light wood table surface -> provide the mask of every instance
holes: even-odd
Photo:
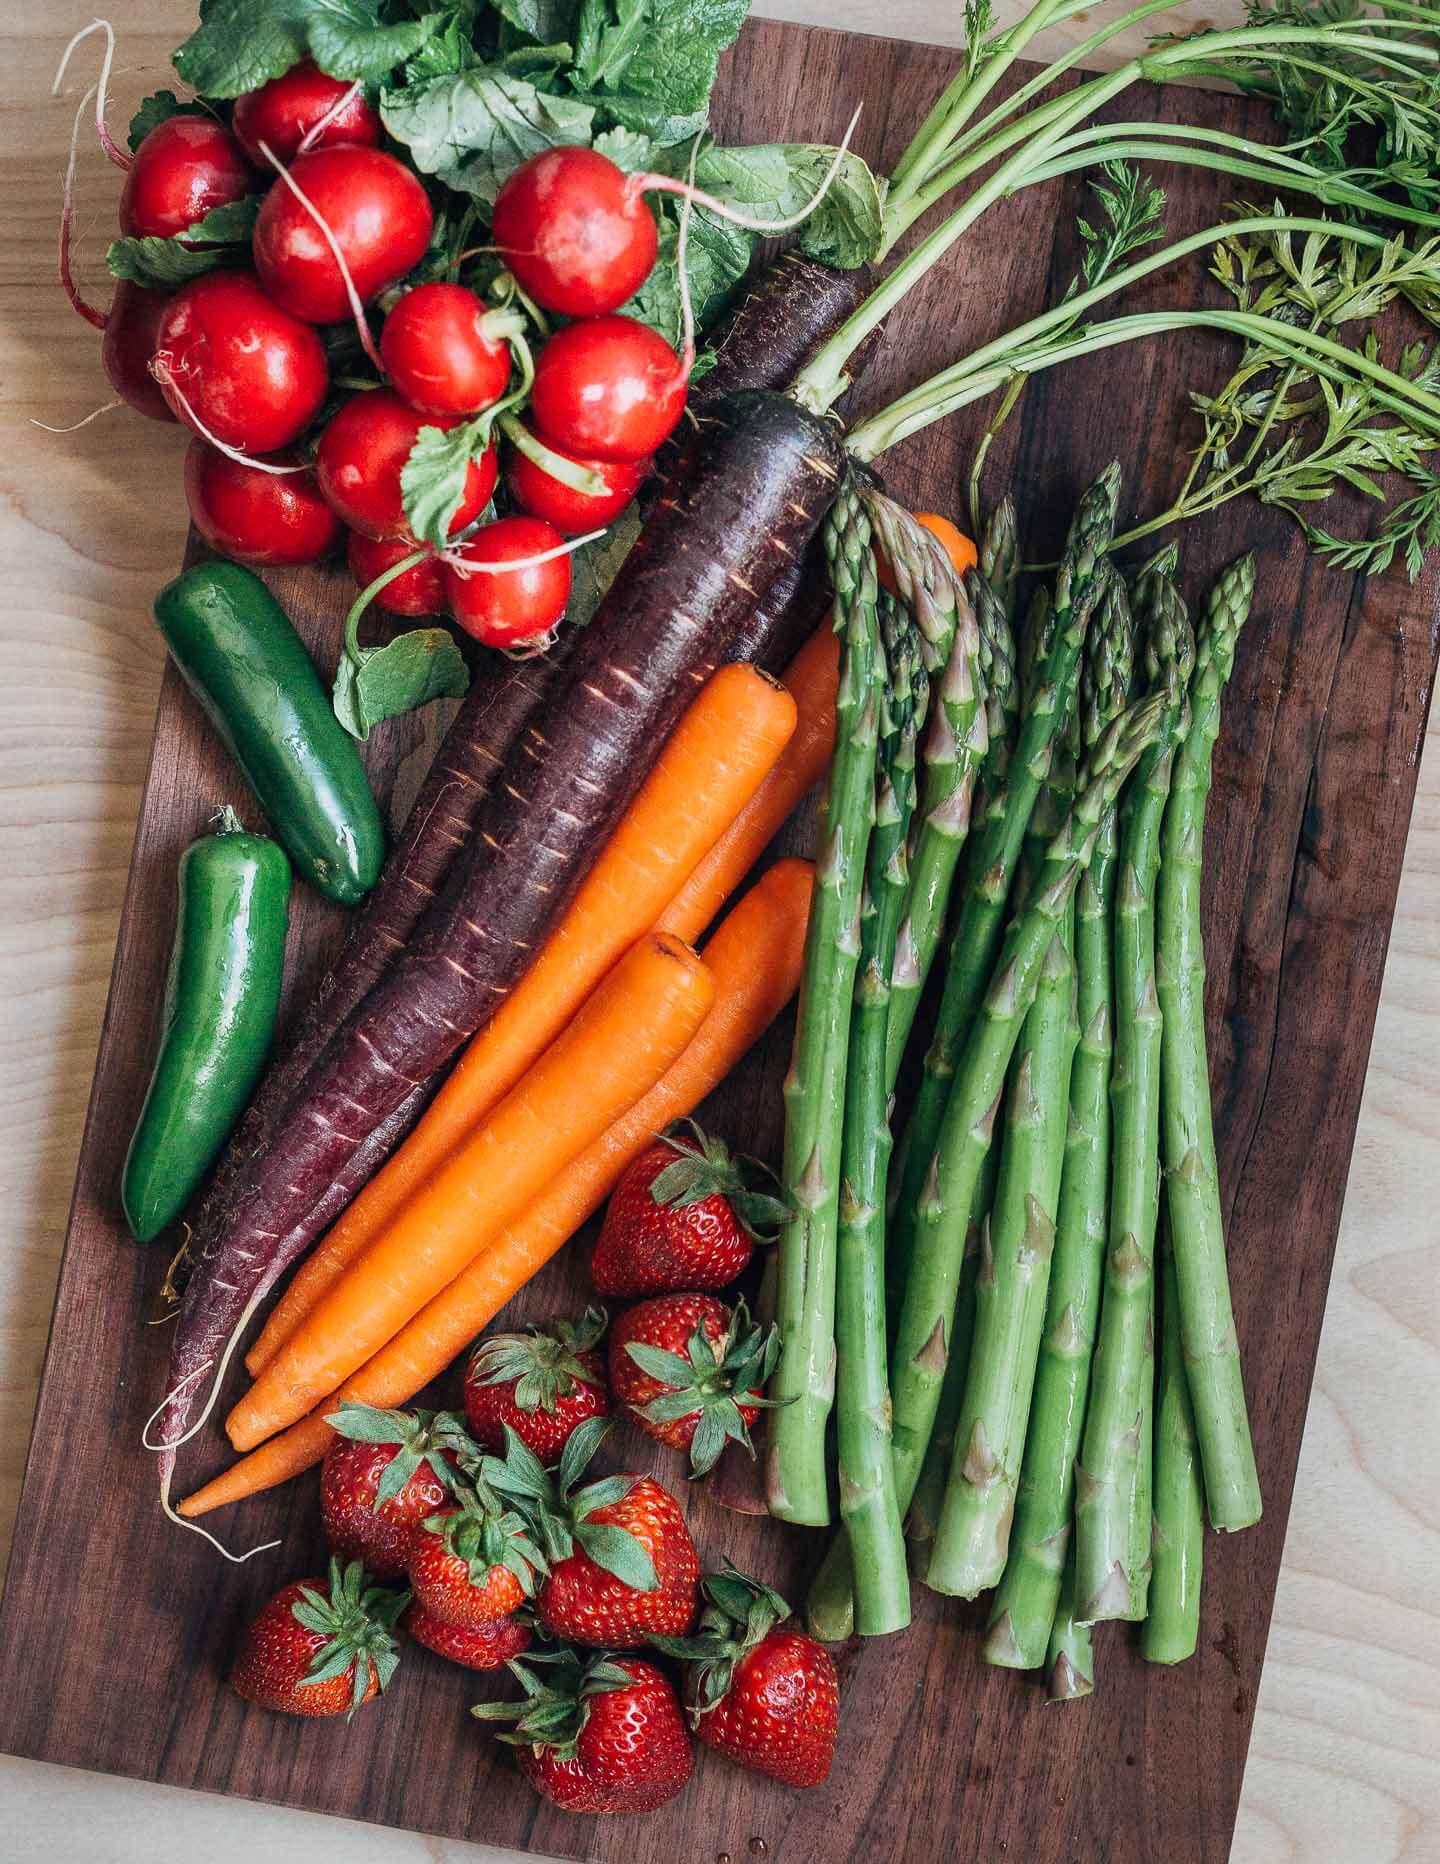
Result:
[[[178,563],[185,523],[178,432],[116,411],[63,438],[30,423],[72,423],[105,398],[93,331],[69,314],[52,278],[56,215],[71,109],[47,94],[60,45],[89,16],[77,5],[4,0],[0,101],[9,238],[0,266],[0,378],[4,675],[0,685],[0,1168],[7,1221],[0,1228],[0,1561],[9,1545],[163,660],[148,603]],[[1235,1864],[1440,1864],[1440,1277],[1440,750],[1431,750],[1420,783],[1234,1849]],[[0,1758],[5,1854],[19,1864],[164,1864],[203,1855],[212,1864],[287,1854],[322,1864],[400,1864],[502,1853]],[[144,91],[171,80],[164,61],[194,17],[187,0],[129,0],[116,11],[121,40],[117,122]],[[773,0],[756,11],[934,40],[959,37],[957,0]],[[99,254],[112,226],[117,178],[88,144],[78,188],[85,271],[93,296],[106,297]],[[1176,10],[1191,20],[1239,17],[1236,3]]]

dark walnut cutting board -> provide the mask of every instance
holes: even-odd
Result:
[[[1098,1692],[1085,1704],[1048,1709],[1034,1679],[988,1670],[978,1660],[981,1613],[916,1590],[916,1622],[906,1633],[843,1651],[843,1732],[831,1783],[807,1794],[787,1792],[700,1750],[695,1779],[681,1799],[650,1818],[584,1821],[536,1799],[465,1707],[501,1687],[411,1648],[390,1696],[345,1728],[250,1711],[224,1687],[224,1667],[245,1620],[280,1581],[321,1565],[314,1478],[210,1520],[235,1548],[282,1536],[284,1545],[238,1570],[161,1518],[140,1425],[161,1391],[167,1333],[150,1326],[165,1262],[126,1240],[115,1201],[120,1165],[145,1078],[172,919],[175,859],[220,800],[256,813],[173,670],[164,683],[0,1630],[0,1750],[552,1855],[640,1864],[833,1864],[1022,1857],[1030,1864],[1222,1860],[1232,1832],[1409,816],[1437,648],[1436,591],[1391,577],[1365,585],[1309,560],[1285,519],[1235,506],[1186,537],[1184,577],[1192,593],[1238,549],[1255,547],[1262,566],[1256,614],[1242,642],[1217,765],[1206,872],[1213,1078],[1238,1322],[1267,1509],[1261,1526],[1233,1540],[1208,1539],[1200,1654],[1176,1672],[1145,1667],[1124,1627],[1097,1635]],[[1032,554],[1052,555],[1073,496],[1114,455],[1127,470],[1123,520],[1158,509],[1184,470],[1186,387],[1220,380],[1217,351],[1171,339],[1038,379],[994,449],[988,486],[1014,486]],[[756,23],[726,61],[717,118],[726,141],[834,136],[863,98],[860,148],[882,168],[895,158],[954,56],[936,49]],[[863,390],[872,405],[1046,303],[1074,272],[1079,181],[1029,193],[993,212],[903,311]],[[727,1554],[799,1599],[824,1537],[728,1513],[694,1487],[684,1503],[706,1562]],[[776,1158],[789,1026],[777,1027],[716,1099],[713,1116],[731,1139]],[[922,507],[958,510],[960,480],[985,417],[973,412],[910,443],[883,464],[895,491]],[[379,728],[366,754],[381,802],[403,811],[445,720],[437,709]],[[323,665],[334,661],[347,590],[340,574],[304,572],[275,584]],[[302,996],[341,936],[340,915],[297,886],[289,965],[291,1002]],[[1190,92],[1125,100],[1124,115],[1179,115],[1265,136],[1264,112],[1239,100]],[[572,1246],[506,1314],[507,1321],[584,1305],[583,1251]],[[1221,180],[1167,177],[1175,232],[1217,219],[1228,191]],[[225,1460],[215,1428],[181,1462],[187,1490]],[[85,1613],[54,1607],[50,1560],[57,1549]],[[677,1463],[631,1436],[617,1446],[680,1486]]]

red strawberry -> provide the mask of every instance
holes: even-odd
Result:
[[[686,1696],[691,1722],[700,1740],[741,1764],[794,1787],[818,1786],[829,1776],[837,1734],[839,1685],[830,1653],[814,1639],[785,1624],[790,1608],[776,1592],[740,1573],[727,1560],[724,1571],[702,1582],[707,1604],[693,1638],[655,1638],[657,1646],[687,1662]]]
[[[493,1494],[484,1485],[458,1490],[458,1501],[430,1516],[413,1534],[407,1571],[416,1600],[429,1615],[453,1626],[474,1630],[511,1615],[534,1591],[536,1571],[544,1571],[544,1560],[528,1535],[527,1524],[517,1512],[503,1512]]]
[[[660,1670],[641,1658],[596,1656],[582,1667],[574,1652],[560,1651],[545,1659],[556,1667],[545,1680],[528,1665],[513,1661],[509,1667],[528,1693],[524,1703],[485,1703],[471,1711],[483,1720],[514,1720],[516,1726],[499,1737],[516,1746],[518,1767],[536,1790],[564,1810],[590,1814],[647,1812],[664,1805],[684,1788],[693,1770],[693,1752],[672,1686]]]
[[[603,1360],[597,1346],[607,1322],[604,1309],[590,1308],[578,1323],[560,1318],[544,1328],[533,1326],[523,1334],[500,1334],[478,1342],[465,1376],[464,1403],[469,1429],[478,1443],[497,1454],[504,1452],[504,1428],[507,1424],[547,1467],[555,1463],[573,1429],[590,1417],[607,1415],[611,1407]]]
[[[418,1642],[443,1657],[473,1669],[496,1670],[528,1648],[532,1635],[528,1624],[516,1617],[503,1618],[474,1629],[467,1629],[445,1623],[428,1613],[417,1603],[411,1603],[399,1623]]]
[[[627,1297],[670,1291],[721,1288],[734,1281],[748,1265],[756,1240],[773,1236],[786,1211],[780,1200],[752,1189],[753,1161],[735,1161],[723,1144],[688,1121],[694,1141],[671,1133],[648,1148],[625,1171],[611,1197],[591,1262],[592,1283],[603,1294]]]
[[[484,1458],[483,1479],[519,1505],[531,1522],[550,1569],[537,1597],[537,1615],[551,1634],[589,1645],[617,1648],[637,1647],[655,1632],[681,1633],[694,1619],[699,1563],[690,1533],[676,1500],[653,1480],[630,1473],[606,1477],[580,1488],[576,1484],[609,1427],[604,1419],[592,1419],[572,1434],[553,1478],[512,1431],[507,1431],[506,1459]]]
[[[374,1577],[395,1580],[405,1575],[410,1544],[417,1526],[444,1503],[461,1453],[471,1446],[458,1418],[446,1413],[402,1412],[348,1403],[327,1419],[340,1435],[325,1456],[321,1474],[321,1505],[324,1530],[332,1551],[344,1559],[360,1559]]]
[[[709,1294],[670,1294],[644,1301],[623,1314],[612,1330],[609,1349],[611,1390],[645,1432],[672,1448],[688,1451],[695,1474],[709,1472],[729,1440],[737,1440],[753,1451],[748,1434],[764,1401],[760,1393],[779,1356],[778,1332],[753,1326],[743,1301],[733,1310]]]
[[[314,1717],[351,1713],[388,1684],[399,1660],[392,1631],[407,1595],[371,1585],[358,1559],[347,1566],[332,1558],[328,1577],[294,1581],[280,1590],[261,1611],[247,1631],[231,1672],[231,1686],[243,1698],[271,1710]]]

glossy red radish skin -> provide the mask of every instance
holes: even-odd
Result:
[[[555,334],[538,354],[530,406],[535,425],[544,439],[581,457],[621,463],[644,460],[671,435],[684,410],[687,378],[679,357],[656,331],[628,316],[608,315],[578,321]]]
[[[496,197],[491,232],[514,276],[543,308],[578,318],[618,309],[639,288],[654,266],[658,245],[657,223],[644,198],[619,167],[597,151],[580,147],[559,147],[532,157],[509,177]]]
[[[563,617],[569,598],[572,577],[569,556],[558,553],[542,563],[530,560],[563,547],[564,539],[555,527],[531,517],[511,516],[483,527],[450,554],[443,568],[447,605],[457,624],[485,645],[504,649],[546,637]],[[497,571],[469,566],[517,564],[516,568]]]
[[[248,273],[216,272],[190,282],[175,294],[158,323],[156,360],[171,382],[161,379],[167,401],[180,419],[194,426],[184,402],[215,439],[258,456],[286,447],[302,433],[319,411],[328,387],[328,365],[323,345],[313,329],[278,306]]]
[[[350,528],[373,538],[410,538],[412,534],[404,511],[401,474],[421,429],[428,426],[449,430],[461,424],[461,416],[439,417],[417,412],[390,389],[374,389],[357,394],[334,414],[319,439],[317,467],[322,494]],[[449,526],[452,536],[479,517],[494,490],[498,469],[493,446],[468,465],[463,499]]]
[[[510,348],[504,337],[494,335],[495,315],[476,294],[457,284],[432,281],[406,292],[388,313],[380,338],[381,357],[394,387],[413,407],[432,414],[473,414],[493,405],[505,393],[511,370]]]
[[[260,146],[264,142],[282,162],[292,162],[309,136],[308,148],[324,148],[339,144],[378,146],[382,136],[380,118],[355,83],[325,74],[307,57],[280,76],[236,99],[232,119],[233,131],[252,162],[260,169],[269,168]]]
[[[166,119],[148,133],[136,151],[119,198],[119,220],[122,234],[135,237],[170,237],[189,228],[215,208],[238,201],[258,183],[238,141],[224,125],[209,117],[185,114]]]
[[[513,498],[525,512],[552,525],[565,535],[575,535],[608,525],[633,500],[649,470],[650,461],[618,462],[583,459],[548,442],[544,443],[567,460],[598,475],[608,486],[604,496],[584,493],[548,472],[543,464],[516,447],[511,452],[505,475]]]
[[[101,349],[102,368],[113,389],[131,408],[151,419],[174,422],[176,417],[150,367],[156,351],[160,326],[173,294],[168,291],[143,288],[125,279],[118,282],[105,318]]]
[[[321,496],[313,471],[280,476],[238,463],[198,438],[191,441],[185,460],[185,492],[192,522],[210,547],[221,554],[255,567],[297,566],[321,561],[336,549],[340,535],[340,523]]]
[[[366,303],[413,268],[426,251],[434,218],[424,188],[411,170],[383,150],[344,144],[300,155],[289,167],[290,177],[316,212],[312,211],[277,177],[262,203],[251,246],[261,282],[282,307],[311,324],[346,320],[352,314],[343,276],[315,213],[325,221],[341,251],[360,299]]]
[[[386,584],[374,600],[375,606],[388,612],[414,618],[435,617],[448,612],[442,566],[433,553]],[[347,562],[351,575],[362,590],[406,556],[414,555],[416,547],[411,538],[374,539],[352,530],[347,539]]]

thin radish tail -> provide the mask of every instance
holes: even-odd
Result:
[[[493,562],[477,561],[466,558],[457,550],[452,549],[437,553],[440,559],[464,580],[473,574],[505,574],[538,566],[574,553],[582,547],[606,535],[605,526],[566,540],[563,544],[523,557]],[[363,600],[368,591],[361,594]]]
[[[93,33],[99,31],[105,35],[106,47],[97,83],[85,99],[87,105],[92,95],[96,100],[96,129],[98,138],[107,157],[124,172],[133,166],[133,156],[116,143],[107,127],[106,116],[108,85],[115,56],[116,42],[113,28],[108,20],[97,18],[74,34],[62,53],[52,85],[51,95],[58,97],[71,56],[79,45]]]
[[[628,185],[633,192],[664,192],[678,195],[719,218],[752,232],[774,234],[793,229],[809,217],[821,203],[835,182],[863,110],[860,104],[853,114],[841,142],[835,149],[825,176],[811,198],[791,215],[769,220],[748,215],[693,185],[693,178],[684,181],[652,171],[638,173],[631,177]],[[697,151],[692,149],[690,170],[692,178]]]
[[[363,91],[363,81],[357,79],[306,132],[297,147],[296,155],[303,155],[313,148],[317,139],[349,106]]]
[[[54,425],[31,416],[30,424],[52,435],[65,435],[78,431],[103,415],[126,405],[123,399],[117,398],[99,406],[77,421],[64,425]]]
[[[149,372],[160,386],[178,401],[186,419],[196,432],[218,451],[240,464],[273,476],[288,476],[309,471],[304,464],[279,464],[263,460],[225,443],[205,425],[180,386],[170,352],[158,350],[148,365]]]
[[[259,145],[261,153],[276,171],[279,178],[310,215],[325,239],[341,275],[359,339],[366,355],[384,380],[387,374],[346,259],[333,231],[323,216],[294,179],[286,165],[278,158],[268,144],[262,141]]]
[[[83,297],[73,275],[72,252],[75,213],[74,188],[80,125],[94,91],[94,86],[81,100],[74,119],[62,191],[62,206],[58,236],[58,271],[59,281],[72,308],[95,328],[103,332],[107,324],[107,314],[90,305]]]

